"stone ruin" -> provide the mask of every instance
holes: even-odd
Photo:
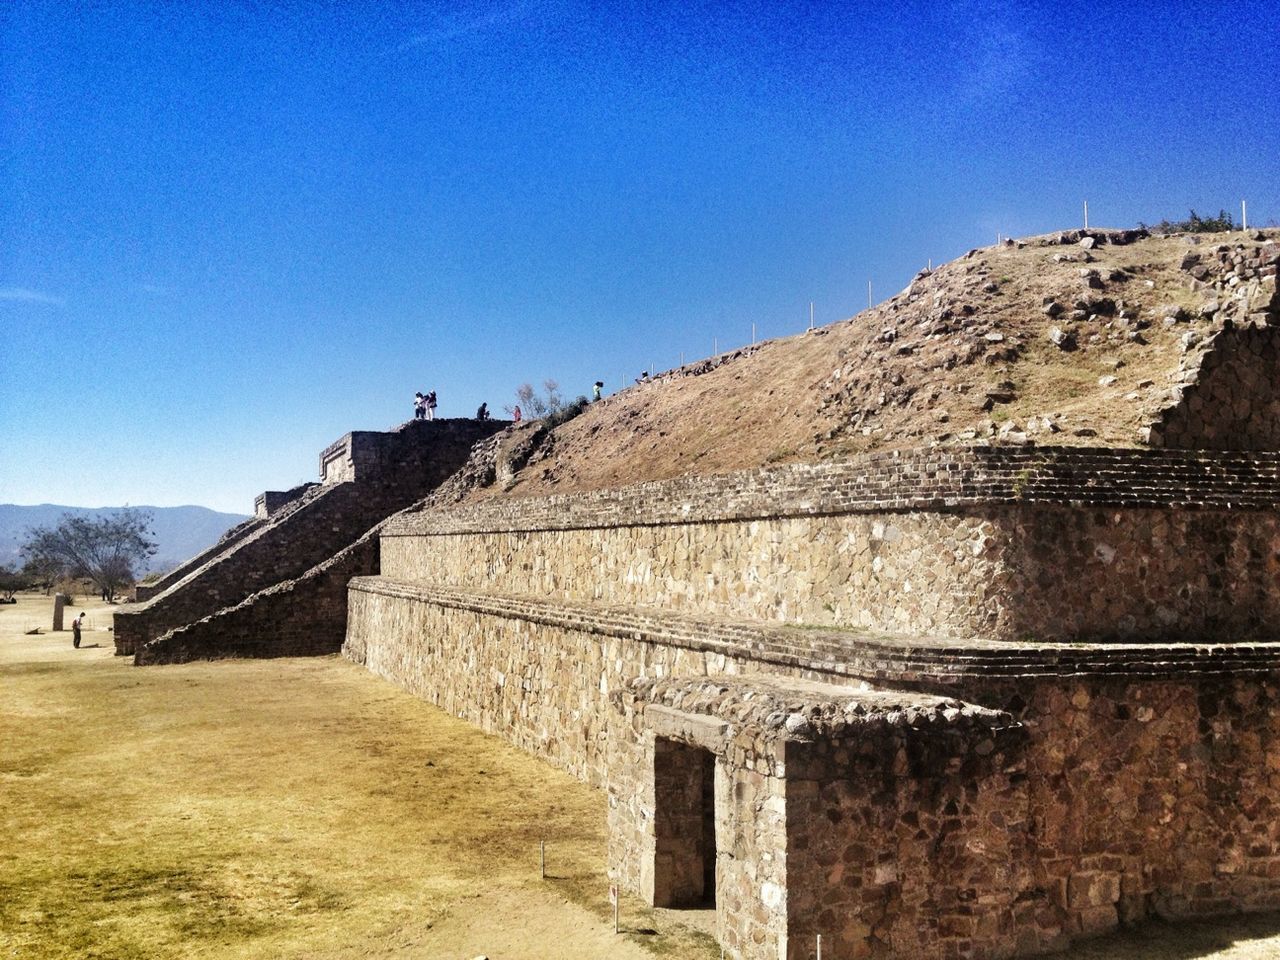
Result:
[[[730,958],[808,960],[821,936],[824,957],[992,958],[1036,955],[1149,917],[1184,918],[1280,908],[1280,444],[1277,432],[1276,327],[1226,329],[1195,358],[1146,448],[972,445],[911,449],[582,493],[457,503],[440,496],[401,510],[388,499],[336,537],[312,544],[310,534],[431,462],[411,498],[424,497],[481,437],[482,425],[425,424],[421,459],[369,486],[358,434],[325,452],[322,484],[277,501],[136,611],[117,615],[117,642],[141,664],[204,656],[342,651],[350,660],[607,791],[610,877],[656,906],[715,910],[716,935]]]
[[[152,584],[137,587],[138,604],[122,608],[113,615],[116,653],[134,656],[139,664],[231,656],[277,656],[337,653],[345,628],[346,582],[352,575],[377,571],[377,538],[370,533],[386,518],[422,498],[463,465],[475,444],[506,426],[500,421],[440,420],[409,422],[390,432],[357,431],[348,434],[320,453],[320,483],[306,483],[286,492],[267,491],[256,499],[254,516],[233,528],[217,543]]]

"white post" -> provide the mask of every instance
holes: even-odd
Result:
[[[683,349],[680,353],[680,365],[682,368],[685,364],[684,352]]]
[[[756,324],[754,321],[752,324],[752,345],[754,346],[756,342]]]
[[[816,960],[822,960],[822,935],[818,934],[816,937]]]
[[[810,310],[809,325],[808,329],[811,331],[814,327],[814,304],[811,300],[810,305]]]
[[[872,287],[872,283],[870,278],[867,283],[868,299],[868,309],[871,309],[873,306]]]
[[[931,257],[928,261],[928,268],[931,273],[932,271],[932,262]]]
[[[1242,214],[1242,231],[1247,229],[1247,207],[1246,202],[1243,198],[1241,202]]]
[[[718,338],[713,336],[713,356],[718,353]]]
[[[1084,202],[1084,229],[1089,229],[1088,216],[1088,203],[1086,199]]]

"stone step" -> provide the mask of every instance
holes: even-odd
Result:
[[[905,680],[1103,675],[1152,677],[1265,672],[1280,669],[1280,643],[1204,644],[1187,643],[1097,644],[1047,644],[898,636],[827,628],[810,629],[761,621],[720,620],[655,610],[462,590],[383,577],[362,577],[352,580],[350,588],[494,616],[521,619],[550,626],[639,641],[683,647],[851,677],[881,680]]]

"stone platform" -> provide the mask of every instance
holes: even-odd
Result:
[[[830,464],[788,466],[583,494],[493,501],[400,514],[382,528],[380,574],[351,580],[345,653],[373,671],[609,791],[610,873],[655,904],[716,907],[719,939],[733,958],[808,959],[820,934],[826,955],[842,957],[989,958],[1038,954],[1152,915],[1170,918],[1280,908],[1280,455],[1021,447],[907,451]]]

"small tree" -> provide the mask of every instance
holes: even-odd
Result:
[[[39,588],[47,595],[61,574],[60,567],[45,558],[30,557],[25,560],[22,570],[23,576],[27,577],[31,586]]]
[[[543,382],[543,393],[539,394],[530,383],[521,384],[516,390],[516,404],[503,407],[508,414],[514,414],[514,406],[520,406],[524,415],[531,419],[538,419],[558,413],[567,405],[559,392],[558,381],[546,378]]]
[[[156,548],[150,528],[153,518],[149,513],[127,507],[110,514],[95,518],[64,514],[55,525],[30,529],[21,551],[26,560],[55,570],[65,576],[89,578],[98,587],[104,600],[112,600],[118,588],[134,581],[134,566],[155,554]]]
[[[29,577],[6,566],[0,566],[0,597],[6,602],[11,601],[17,591],[28,588],[32,583]]]

